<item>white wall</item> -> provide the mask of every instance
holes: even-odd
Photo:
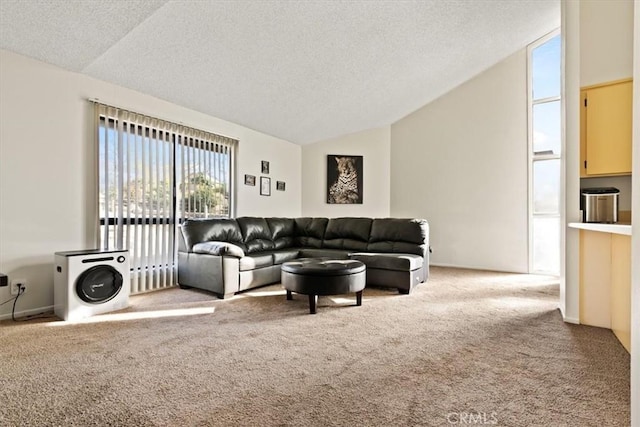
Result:
[[[302,150],[302,216],[336,217],[347,216],[382,217],[388,217],[390,213],[389,197],[390,187],[389,177],[390,173],[390,127],[386,126],[304,146]],[[328,154],[363,155],[363,203],[347,205],[326,203],[327,170],[327,158]]]
[[[586,86],[631,77],[633,72],[632,58],[633,40],[633,1],[627,0],[591,0],[580,2],[580,69],[581,73],[580,86]]]
[[[561,259],[561,274],[559,307],[565,321],[579,324],[579,230],[567,227],[568,222],[581,222],[579,203],[580,173],[579,165],[580,159],[580,3],[570,0],[562,0],[562,11],[563,71],[564,74],[563,95],[564,118],[565,124],[563,128],[564,138],[564,184],[565,188],[564,211],[564,252]]]
[[[237,174],[237,203],[236,216],[268,216],[295,217],[301,215],[301,161],[302,151],[300,146],[244,128],[245,137],[240,137]],[[271,177],[271,196],[260,196],[260,176]],[[244,185],[244,174],[256,175],[256,186],[250,186]],[[261,173],[261,160],[269,161],[269,175]],[[285,191],[276,191],[276,181],[285,181]]]
[[[407,117],[391,126],[391,216],[423,217],[429,221],[430,227],[433,264],[518,272],[526,272],[528,268],[528,237],[527,215],[528,188],[527,169],[527,81],[526,50],[522,50]]]
[[[59,251],[96,247],[94,232],[95,211],[94,156],[92,132],[92,108],[86,99],[98,97],[101,101],[239,139],[237,205],[237,215],[282,216],[299,216],[301,211],[300,185],[301,179],[301,148],[288,142],[121,87],[67,71],[5,51],[0,52],[0,271],[15,279],[27,279],[27,292],[18,300],[17,311],[29,313],[53,305],[53,253]],[[258,187],[243,186],[242,176],[246,173],[259,175],[260,160],[271,160],[272,186],[276,179],[287,182],[286,192],[273,192],[271,197],[260,196]],[[9,287],[0,289],[0,302],[9,299]],[[0,307],[0,318],[11,312],[11,303]]]

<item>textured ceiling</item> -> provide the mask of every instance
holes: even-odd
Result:
[[[81,73],[133,89],[302,145],[395,122],[560,25],[560,1],[552,0],[296,1],[98,0],[0,0],[0,47]]]

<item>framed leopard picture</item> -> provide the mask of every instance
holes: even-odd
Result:
[[[363,156],[337,155],[327,155],[327,204],[363,204]]]

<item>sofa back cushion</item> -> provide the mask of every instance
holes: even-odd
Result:
[[[366,250],[370,252],[384,252],[409,253],[424,256],[428,250],[428,246],[429,230],[427,221],[423,219],[411,219],[386,218],[382,219],[373,219],[369,241]]]
[[[216,219],[190,219],[185,221],[181,227],[183,237],[188,251],[191,251],[195,244],[204,242],[213,241],[229,242],[238,245],[244,250],[243,237],[239,226],[235,219],[218,218]]]
[[[303,218],[296,218],[294,221],[294,244],[300,247],[321,248],[326,228],[328,222],[328,218],[312,218],[307,217]]]
[[[280,249],[292,247],[294,242],[294,220],[290,218],[265,218],[271,231],[271,239],[274,244],[275,249]]]
[[[324,238],[323,248],[352,250],[363,251],[367,249],[372,223],[372,219],[368,218],[335,218],[329,220]]]
[[[272,240],[272,234],[266,219],[265,218],[249,217],[239,217],[237,221],[242,233],[244,243],[246,247],[246,253],[252,253],[274,249],[274,244]]]

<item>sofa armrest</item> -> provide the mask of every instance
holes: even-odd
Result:
[[[204,254],[219,256],[230,256],[234,257],[241,258],[245,256],[243,249],[236,245],[231,243],[219,241],[211,241],[207,242],[196,243],[193,247],[193,253]]]

